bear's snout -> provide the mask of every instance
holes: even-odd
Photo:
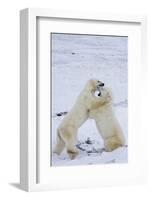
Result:
[[[98,86],[102,87],[106,84],[103,83],[100,83]]]

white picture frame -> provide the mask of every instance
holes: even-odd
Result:
[[[140,33],[140,40],[138,41],[141,53],[139,52],[140,57],[139,70],[133,69],[137,71],[133,89],[139,90],[136,87],[136,82],[140,80],[140,73],[142,80],[145,80],[146,60],[147,43],[146,40],[146,16],[129,16],[108,14],[76,12],[55,11],[47,9],[28,9],[21,10],[20,15],[20,87],[20,182],[21,188],[27,191],[32,191],[47,190],[80,187],[94,187],[110,185],[123,185],[140,183],[144,183],[147,177],[146,170],[146,158],[143,154],[145,150],[145,132],[142,136],[141,127],[139,130],[140,137],[136,143],[144,145],[143,151],[137,153],[136,157],[137,157],[131,168],[119,169],[123,167],[115,167],[112,171],[112,165],[107,167],[109,171],[102,178],[102,182],[100,179],[101,176],[94,175],[94,177],[88,175],[88,174],[87,167],[74,167],[71,169],[58,169],[61,177],[57,179],[58,183],[53,184],[55,176],[50,180],[46,182],[41,182],[38,177],[41,176],[41,169],[38,157],[41,152],[39,152],[39,140],[38,136],[39,122],[39,112],[38,108],[39,104],[39,95],[38,91],[39,83],[37,66],[38,60],[37,48],[38,44],[37,35],[37,22],[38,18],[47,18],[48,20],[55,19],[75,21],[77,20],[82,22],[89,21],[92,23],[97,22],[100,27],[99,21],[112,24],[120,23],[118,24],[127,24],[127,26],[133,27],[133,25],[138,25]],[[75,170],[79,173],[85,173],[83,180],[81,178],[81,183],[76,183],[75,178],[72,174]],[[61,170],[64,174],[69,173],[70,175],[70,182],[65,181],[66,178],[62,176]],[[100,166],[92,166],[88,170],[93,170],[98,172],[100,170]],[[123,170],[127,170],[126,176],[120,177],[120,173],[123,173]],[[138,158],[138,153],[143,157],[140,162]],[[116,179],[113,175],[113,171],[118,173]],[[86,178],[91,179],[92,177],[92,183],[88,183]],[[140,119],[135,120],[135,125],[140,122]],[[49,118],[45,120],[49,123]],[[137,61],[133,63],[138,63],[138,59]],[[136,164],[140,166],[137,168]],[[133,95],[132,98],[136,99]],[[44,176],[48,176],[45,173]],[[62,183],[58,182],[62,180]]]

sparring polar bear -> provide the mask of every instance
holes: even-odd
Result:
[[[100,92],[97,98],[100,99],[100,104],[98,105],[96,104],[89,112],[89,117],[95,120],[97,128],[102,137],[104,141],[104,146],[106,151],[112,151],[117,148],[121,146],[124,146],[125,142],[125,139],[122,130],[118,121],[114,113],[112,106],[112,94],[110,89],[105,87],[100,87],[99,92]]]
[[[91,107],[95,108],[95,107],[100,105],[100,99],[98,98],[94,98],[94,92],[105,84],[100,81],[95,79],[90,79],[92,80],[89,80],[84,88],[78,97],[72,109],[64,118],[57,130],[57,142],[53,152],[58,154],[59,155],[63,150],[66,147],[67,152],[70,158],[74,159],[78,153],[78,151],[76,147],[76,142],[77,134],[78,130],[82,125],[88,118],[89,111],[91,110]]]

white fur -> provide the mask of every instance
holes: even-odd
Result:
[[[76,141],[78,129],[88,118],[89,112],[91,109],[92,107],[93,109],[98,105],[96,104],[100,104],[100,99],[98,98],[94,98],[92,94],[93,94],[98,86],[101,82],[97,80],[93,79],[92,79],[90,80],[89,80],[84,88],[78,97],[71,111],[65,116],[57,130],[57,142],[54,151],[55,153],[60,154],[66,146],[66,148],[67,152],[71,159],[74,159],[78,153],[78,151],[75,145],[76,145]]]
[[[97,107],[94,108],[96,109],[91,109],[89,113],[89,117],[94,119],[96,123],[97,128],[102,137],[104,141],[104,144],[106,151],[111,151],[119,147],[119,146],[123,146],[125,143],[125,141],[123,133],[119,123],[114,113],[112,106],[112,96],[111,91],[107,88],[101,88],[100,90],[101,94],[100,98],[100,102],[103,102]],[[97,99],[98,99],[98,97],[93,97]]]

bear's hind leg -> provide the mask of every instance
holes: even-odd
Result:
[[[61,154],[61,153],[65,147],[65,143],[61,137],[58,129],[57,132],[57,142],[55,147],[53,151],[55,153],[59,155]]]
[[[78,155],[78,151],[76,147],[76,140],[77,132],[73,127],[69,127],[67,128],[66,128],[62,131],[61,132],[62,137],[65,143],[66,149],[67,147],[67,152],[71,160],[72,159],[76,159],[74,158]]]

